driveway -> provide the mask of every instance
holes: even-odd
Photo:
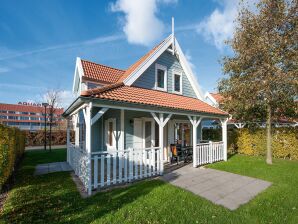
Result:
[[[187,190],[216,204],[221,205],[231,210],[236,210],[239,206],[248,202],[252,199],[258,194],[263,191],[271,185],[271,183],[266,181],[254,178],[231,173],[212,169],[204,168],[194,168],[190,165],[188,165],[168,173],[163,176],[162,175],[162,179],[176,186]]]

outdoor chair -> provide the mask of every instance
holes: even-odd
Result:
[[[172,144],[170,145],[171,155],[172,153],[171,158],[171,165],[175,159],[176,163],[177,161],[177,166],[179,162],[179,157],[183,156],[182,153],[182,149],[180,144]]]

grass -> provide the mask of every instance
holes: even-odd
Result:
[[[237,155],[229,159],[229,161],[210,165],[210,167],[259,178],[270,181],[274,184],[250,202],[235,211],[230,211],[220,206],[215,205],[210,202],[184,190],[180,189],[158,180],[144,181],[134,184],[127,188],[117,189],[104,193],[99,193],[87,199],[81,198],[68,172],[63,172],[38,176],[32,176],[36,164],[65,160],[66,155],[65,150],[53,150],[52,152],[36,151],[27,152],[18,175],[18,183],[11,191],[3,209],[1,216],[1,223],[125,223],[298,223],[298,162],[279,160],[275,160],[272,166],[265,165],[263,158]]]

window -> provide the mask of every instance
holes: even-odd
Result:
[[[19,118],[16,116],[8,116],[8,119],[17,120]]]
[[[156,63],[155,70],[155,89],[165,91],[167,91],[167,68],[164,66],[157,64]]]
[[[30,112],[30,115],[36,115],[36,113],[32,112]]]
[[[108,145],[112,146],[113,144],[113,122],[108,122]]]
[[[111,118],[105,121],[105,140],[107,148],[107,150],[115,150],[116,146],[116,120],[115,118]]]
[[[21,112],[21,114],[29,115],[28,114],[30,113],[26,112]]]
[[[30,117],[30,120],[38,120],[38,118],[36,117]]]
[[[182,94],[182,75],[179,73],[174,73],[173,82],[173,92],[176,93]]]
[[[17,113],[14,111],[8,111],[8,113],[13,114]]]
[[[29,120],[29,117],[26,117],[22,116],[21,115],[20,120]]]

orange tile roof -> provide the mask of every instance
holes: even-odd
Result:
[[[150,57],[150,55],[152,55],[156,50],[166,39],[165,39],[157,45],[146,54],[142,57],[135,63],[131,65],[119,79],[118,82],[123,82],[126,78],[130,76],[133,71],[134,73],[134,70],[138,68],[146,59]]]
[[[114,68],[104,65],[99,64],[81,59],[82,65],[84,72],[84,78],[88,80],[102,82],[106,83],[104,84],[111,83],[121,83],[135,71],[146,59],[150,57],[150,55],[156,51],[156,49],[168,38],[166,38],[147,53],[142,57],[135,63],[130,66],[127,70],[125,70]]]
[[[84,73],[85,77],[90,79],[95,80],[100,82],[113,83],[117,82],[117,81],[125,72],[125,71],[120,69],[114,68],[107,66],[99,64],[94,63],[89,61],[83,60],[81,60]]]
[[[222,95],[218,93],[210,93],[211,96],[218,102],[220,102],[224,99]]]
[[[217,108],[213,107],[206,103],[198,99],[188,97],[180,95],[165,92],[149,89],[140,88],[138,87],[127,86],[123,85],[115,85],[108,88],[107,87],[95,89],[84,91],[80,94],[83,96],[89,96],[97,98],[130,103],[135,103],[154,106],[165,107],[173,109],[194,111],[195,112],[201,112],[222,115],[227,115],[227,113]]]

